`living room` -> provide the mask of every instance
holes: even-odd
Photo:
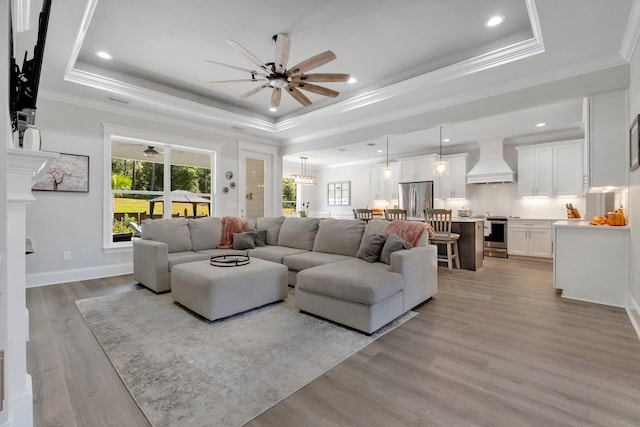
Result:
[[[392,151],[401,145],[394,137],[429,130],[425,149],[392,152],[392,160],[416,154],[437,154],[437,128],[453,129],[455,124],[566,101],[622,93],[626,116],[615,123],[615,148],[629,156],[628,128],[640,109],[640,58],[635,49],[640,21],[638,2],[628,0],[612,6],[591,0],[587,8],[575,0],[562,5],[539,1],[524,1],[518,5],[537,25],[529,35],[543,45],[544,54],[531,45],[519,60],[495,59],[496,66],[478,65],[474,71],[445,79],[427,68],[410,82],[385,80],[376,91],[366,91],[374,83],[365,80],[362,87],[326,84],[345,93],[338,106],[318,96],[309,110],[284,94],[280,113],[267,112],[270,97],[249,98],[247,107],[234,98],[253,86],[214,86],[207,82],[234,77],[201,60],[206,59],[243,67],[254,66],[224,41],[233,38],[269,61],[273,53],[272,32],[289,32],[292,50],[300,61],[327,48],[335,51],[339,59],[322,67],[328,72],[356,72],[341,60],[351,54],[340,50],[340,36],[355,43],[343,32],[330,39],[319,36],[317,21],[312,35],[302,36],[303,30],[282,17],[282,28],[262,24],[232,32],[226,26],[202,37],[215,44],[214,54],[194,52],[203,86],[209,85],[213,94],[194,96],[192,87],[163,88],[156,74],[153,82],[144,78],[146,71],[124,76],[124,70],[103,70],[85,55],[97,43],[107,21],[104,14],[118,8],[103,1],[74,0],[53,3],[37,102],[36,124],[42,135],[42,151],[89,156],[88,192],[34,192],[35,199],[26,208],[25,228],[36,252],[25,257],[26,273],[20,280],[40,296],[61,285],[99,279],[102,293],[112,286],[120,291],[137,289],[131,284],[132,256],[130,246],[113,244],[108,231],[111,197],[109,174],[112,141],[129,140],[142,146],[177,147],[213,153],[212,197],[215,216],[241,216],[246,207],[246,158],[263,158],[270,166],[266,181],[265,216],[280,215],[282,178],[300,171],[299,156],[309,157],[309,172],[318,176],[318,186],[301,187],[300,201],[309,203],[308,212],[332,211],[333,217],[347,217],[353,207],[376,207],[369,188],[369,168],[385,164],[385,140],[389,134]],[[443,296],[465,292],[462,282],[476,280],[500,283],[501,274],[528,287],[529,280],[551,287],[551,266],[515,262],[514,267],[494,263],[475,276],[441,271],[439,284]],[[446,300],[438,305],[425,304],[420,310],[424,320],[408,321],[406,328],[357,354],[356,359],[375,359],[376,350],[389,349],[420,328],[450,327],[429,308],[448,307]],[[640,211],[637,192],[640,175],[625,163],[616,168],[625,170],[625,209],[630,230],[630,253],[618,254],[633,260],[640,250],[640,236],[634,226]],[[507,215],[524,216],[523,210],[561,219],[565,202],[572,201],[583,211],[584,198],[516,201]],[[383,153],[373,153],[359,163],[314,163],[323,152],[352,147],[363,150],[372,141]],[[482,200],[493,197],[489,186],[468,188],[467,200],[443,202],[442,206],[456,210],[467,207],[480,214],[492,209]],[[352,181],[352,206],[338,208],[328,206],[324,197],[328,182]],[[639,322],[640,281],[631,264],[625,332],[634,331],[628,319]],[[499,422],[499,404],[491,399],[491,404],[478,410],[469,409],[470,417],[501,426],[518,420],[516,409]],[[397,424],[438,424],[437,408],[428,407]],[[485,298],[478,289],[465,290],[476,298],[500,299],[501,291],[484,282]],[[470,168],[478,156],[478,146],[471,143],[467,147],[445,148],[444,155],[468,150]],[[95,419],[75,419],[75,425],[109,425],[106,409]],[[332,419],[334,424],[359,424],[372,419],[361,413],[360,417]],[[627,360],[615,375],[638,375],[637,368]],[[588,321],[606,321],[609,312],[596,307]],[[382,68],[388,59],[372,54],[368,68]],[[304,3],[295,7],[302,17],[321,6]],[[6,299],[0,309],[6,330],[19,320],[6,317]],[[0,291],[5,296],[10,280],[3,264]],[[328,375],[316,386],[330,395],[332,376]],[[515,195],[514,184],[496,184],[501,194]],[[357,385],[366,382],[358,368],[347,373]],[[18,419],[9,422],[7,410],[3,410],[0,425],[21,425]],[[580,418],[580,422],[607,425],[607,417],[596,419]],[[515,156],[514,144],[505,144],[507,162]],[[7,224],[7,202],[3,196],[0,218]],[[12,147],[10,127],[6,125],[4,148]],[[361,11],[346,10],[343,15],[354,21]],[[433,368],[456,368],[440,358]],[[6,244],[0,251],[3,260],[12,259]],[[463,312],[465,303],[459,300],[449,305]],[[9,20],[8,5],[3,5],[0,17]],[[593,122],[597,133],[611,125]],[[41,4],[31,1],[32,14],[36,16]],[[581,424],[577,419],[558,417],[568,424]],[[498,314],[486,323],[493,326],[501,321]],[[522,408],[532,403],[523,399],[513,405]],[[589,346],[587,334],[575,346]],[[177,73],[165,59],[166,74]],[[575,21],[569,32],[561,20]],[[619,325],[618,317],[609,331],[614,335]],[[115,373],[108,386],[119,387]],[[426,396],[436,392],[421,390],[415,395]],[[605,31],[592,31],[597,25],[607,26]],[[628,412],[627,424],[632,425],[633,411]],[[293,411],[291,416],[299,421],[305,418]],[[178,12],[166,5],[165,15]],[[290,409],[301,395],[285,404]],[[39,418],[35,424],[44,426],[48,420]],[[54,316],[61,320],[69,313],[65,311]],[[226,179],[226,171],[231,171],[236,179]],[[119,283],[117,277],[128,277],[128,283]],[[399,364],[398,376],[408,375]],[[325,23],[320,12],[312,18]],[[0,334],[0,344],[4,347],[6,334]],[[223,192],[232,180],[238,185]],[[6,179],[0,192],[8,194]],[[634,344],[624,343],[633,355]],[[31,311],[32,322],[41,315]],[[404,20],[400,11],[392,19]],[[516,266],[527,273],[511,272]],[[470,358],[469,364],[486,362]],[[549,135],[533,142],[547,142]],[[7,170],[6,157],[0,167]],[[37,351],[50,352],[46,345]],[[0,235],[6,243],[7,230]],[[583,409],[597,404],[591,400]],[[390,198],[383,207],[394,205]],[[100,346],[87,340],[86,346]],[[100,82],[89,79],[98,74]],[[5,70],[1,78],[9,82]],[[443,353],[448,344],[440,343]],[[521,333],[535,335],[536,330]]]

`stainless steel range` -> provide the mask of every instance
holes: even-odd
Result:
[[[484,242],[484,256],[493,257],[507,258],[507,241],[508,219],[504,216],[488,216],[485,223]]]

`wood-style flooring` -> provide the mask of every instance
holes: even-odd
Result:
[[[451,275],[442,266],[439,275],[439,292],[432,300],[416,309],[420,313],[247,424],[252,426],[640,426],[640,342],[623,309],[561,299],[552,286],[552,264],[488,257],[480,271],[455,270]],[[33,379],[35,426],[97,427],[102,426],[133,427],[149,425],[77,310],[73,300],[137,289],[130,275],[28,289],[27,298],[31,320],[27,367]]]

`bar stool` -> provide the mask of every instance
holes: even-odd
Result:
[[[451,210],[443,209],[425,209],[424,211],[426,220],[432,227],[434,231],[434,236],[431,240],[431,243],[437,245],[446,245],[446,256],[442,256],[438,255],[438,262],[447,262],[449,272],[452,273],[452,264],[455,259],[456,269],[460,269],[459,253],[458,248],[458,240],[460,235],[456,233],[451,233]]]

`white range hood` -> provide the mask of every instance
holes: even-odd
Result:
[[[467,174],[467,184],[496,183],[511,182],[515,182],[516,175],[503,158],[503,138],[495,139],[480,141],[480,154],[478,162]]]

